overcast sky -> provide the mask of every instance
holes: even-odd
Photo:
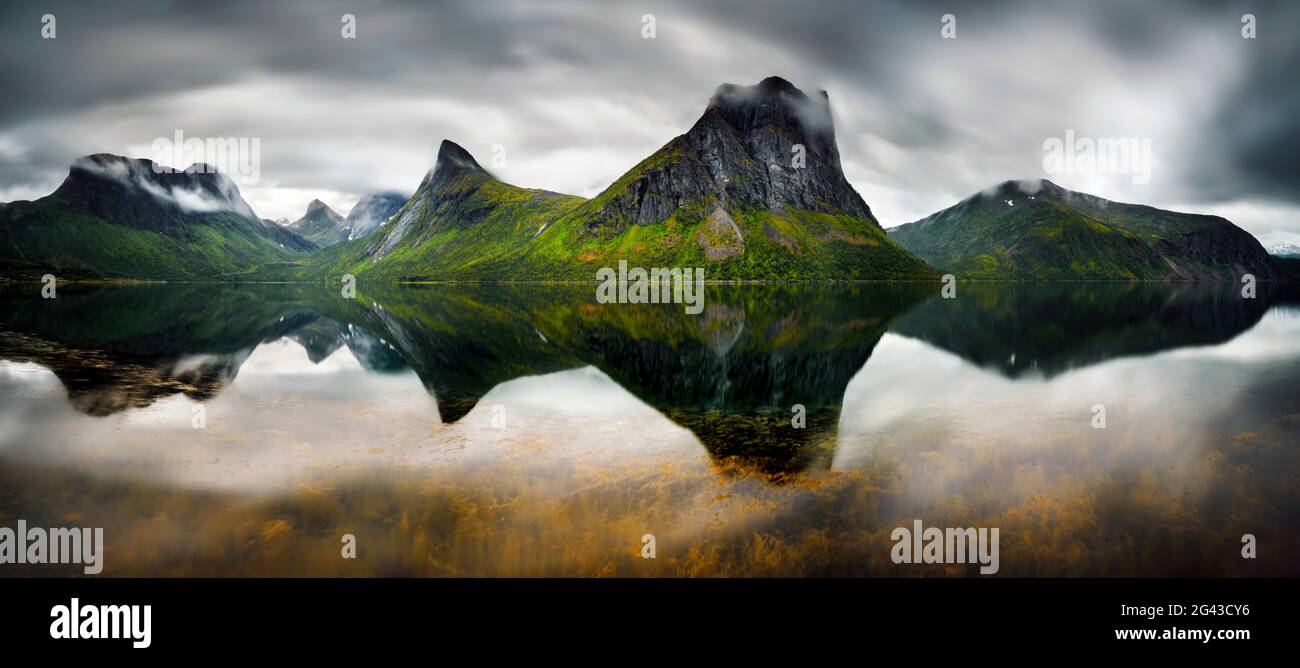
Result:
[[[509,183],[591,196],[694,122],[719,83],[751,84],[777,74],[807,91],[828,90],[846,175],[887,227],[915,220],[1002,180],[1047,177],[1061,185],[1112,199],[1227,216],[1269,245],[1300,241],[1300,3],[1292,2],[831,2],[606,0],[602,1],[312,2],[8,2],[0,12],[4,104],[0,108],[0,202],[41,197],[57,187],[73,158],[98,151],[153,158],[156,138],[256,137],[260,142],[259,180],[240,179],[244,195],[262,217],[296,219],[316,197],[343,213],[367,190],[412,191],[431,165],[440,140],[450,137]],[[1131,174],[1044,173],[1044,142],[1070,130],[1080,137],[1149,139],[1153,158],[1149,183]],[[1242,14],[1255,14],[1257,39],[1242,38]],[[357,39],[343,39],[341,16],[356,15]],[[941,38],[941,16],[955,15],[956,39]],[[56,39],[42,39],[42,15],[55,15]],[[642,38],[645,14],[654,15],[655,39]],[[491,166],[497,144],[505,163]]]

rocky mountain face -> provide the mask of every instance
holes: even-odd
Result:
[[[350,228],[349,240],[362,238],[374,232],[402,207],[408,201],[409,196],[401,193],[393,192],[377,192],[363,195],[345,217],[345,225]]]
[[[741,208],[779,210],[788,207],[823,213],[842,213],[876,222],[867,204],[845,179],[841,167],[828,98],[824,90],[811,97],[780,77],[770,77],[753,86],[722,85],[715,92],[702,116],[688,132],[674,139],[596,199],[601,203],[586,222],[588,229],[616,233],[630,225],[650,225],[666,220],[675,210],[698,200],[726,210]]]
[[[287,228],[309,240],[321,248],[327,247],[348,240],[351,234],[351,229],[343,217],[334,211],[319,199],[315,199],[309,204],[304,216],[289,224]]]
[[[972,278],[1060,279],[1233,280],[1247,273],[1267,281],[1285,277],[1254,237],[1221,217],[1173,212],[1146,206],[1120,203],[1062,188],[1047,180],[1007,181],[921,220],[891,229],[889,234],[911,252],[941,270]]]

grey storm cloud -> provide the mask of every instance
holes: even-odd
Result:
[[[78,156],[99,152],[147,155],[153,139],[173,135],[261,138],[261,182],[240,185],[261,216],[296,218],[315,197],[342,211],[369,190],[411,191],[426,172],[443,137],[464,144],[495,172],[512,183],[591,196],[695,121],[720,83],[752,84],[771,74],[787,78],[806,91],[828,90],[845,172],[887,226],[917,219],[1002,180],[1041,178],[1109,198],[1205,212],[1224,212],[1265,241],[1300,241],[1300,103],[1300,4],[1292,2],[1045,2],[685,0],[313,2],[92,2],[7,3],[0,11],[0,66],[7,94],[0,112],[0,199],[38,197],[54,189]],[[1149,137],[1155,161],[1151,183],[1043,174],[1043,142],[1071,130],[1088,137]],[[1240,20],[1246,12],[1258,17],[1258,39],[1242,39]],[[957,39],[940,38],[941,15],[956,15]],[[341,16],[357,17],[357,39],[341,39]],[[56,16],[57,39],[41,39],[41,16]],[[642,16],[654,15],[656,39],[642,39]]]

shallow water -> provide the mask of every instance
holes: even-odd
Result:
[[[321,286],[63,286],[56,300],[41,300],[38,285],[0,289],[0,525],[104,527],[106,575],[776,575],[971,575],[978,566],[893,564],[890,531],[920,518],[927,526],[1000,528],[1000,576],[1296,575],[1300,530],[1300,298],[1266,284],[1257,299],[1243,300],[1232,285],[1064,283],[964,285],[950,301],[925,285],[709,286],[702,315],[686,315],[680,305],[598,304],[592,286],[433,286],[366,290],[350,301]],[[0,575],[74,574],[80,567],[5,565]],[[1241,535],[1257,536],[1259,558],[1241,558]],[[356,536],[358,559],[340,558],[342,535]],[[644,534],[655,535],[656,559],[641,559]],[[791,426],[796,403],[806,410],[806,427]],[[1092,426],[1098,404],[1105,406],[1105,429]]]

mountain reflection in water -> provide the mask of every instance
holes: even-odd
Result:
[[[1298,572],[1285,556],[1300,545],[1296,514],[1300,510],[1299,299],[1269,283],[1255,300],[1241,299],[1232,284],[1059,283],[962,285],[957,299],[941,299],[930,285],[709,285],[703,314],[691,317],[675,306],[597,304],[591,286],[443,285],[362,290],[352,301],[321,285],[63,286],[54,301],[20,285],[0,290],[0,398],[1,518],[105,526],[109,575],[970,575],[966,566],[898,566],[889,561],[889,531],[919,518],[932,526],[1001,526],[1002,575],[1284,575]],[[1242,533],[1254,533],[1272,547],[1252,562],[1239,555]],[[337,546],[342,533],[356,534],[363,559],[341,561]],[[644,533],[657,535],[658,559],[638,558]],[[1094,404],[1107,406],[1107,429],[1090,428]],[[204,429],[191,427],[196,405],[203,407]],[[791,425],[798,404],[807,418],[803,429]]]

